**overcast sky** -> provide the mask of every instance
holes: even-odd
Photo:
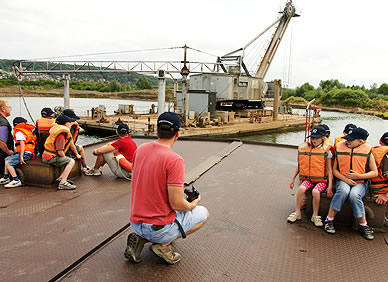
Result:
[[[13,59],[29,59],[130,50],[137,50],[174,47],[186,45],[212,54],[223,55],[243,46],[277,19],[279,10],[287,0],[220,0],[172,1],[150,0],[136,1],[114,0],[107,1],[93,0],[68,0],[64,1],[46,0],[0,0],[0,33],[1,37],[0,58]],[[373,83],[388,83],[388,0],[351,1],[329,0],[294,0],[297,11],[301,12],[301,17],[293,18],[265,80],[281,79],[289,82],[293,88],[307,82],[317,87],[320,80],[336,79],[347,85],[364,85],[369,88]],[[83,58],[98,60],[108,59],[121,60],[169,60],[182,59],[182,49],[166,52],[143,52],[116,54],[108,56],[98,55]],[[191,51],[188,60],[215,61],[215,57]]]

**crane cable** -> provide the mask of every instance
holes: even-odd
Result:
[[[29,116],[34,124],[35,126],[36,124],[30,112],[24,97],[23,94],[21,85],[20,80],[21,82],[21,77],[17,77],[19,78],[17,79],[19,88],[20,98],[22,98],[23,101],[27,112]]]

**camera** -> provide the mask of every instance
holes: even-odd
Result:
[[[191,188],[186,188],[185,187],[184,192],[187,196],[186,200],[189,202],[191,202],[196,199],[197,199],[200,193],[195,189],[194,185],[193,184]]]

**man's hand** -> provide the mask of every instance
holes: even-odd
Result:
[[[7,155],[13,155],[14,153],[14,151],[13,150],[9,150],[5,153],[7,153]]]
[[[198,205],[200,201],[201,195],[199,195],[197,199],[196,199],[191,202],[192,206],[192,210],[193,209]]]
[[[77,161],[78,160],[82,158],[80,154],[77,154],[76,157]]]
[[[384,194],[377,194],[379,195],[375,195],[374,198],[376,198],[376,202],[377,204],[382,205],[386,204],[388,201],[388,197]]]

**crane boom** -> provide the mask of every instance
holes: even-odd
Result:
[[[257,71],[255,76],[263,80],[270,66],[278,48],[285,32],[292,17],[300,16],[295,13],[295,8],[291,1],[288,1],[282,13],[281,11],[282,15],[280,19],[279,24],[272,38],[270,43],[260,64]]]

